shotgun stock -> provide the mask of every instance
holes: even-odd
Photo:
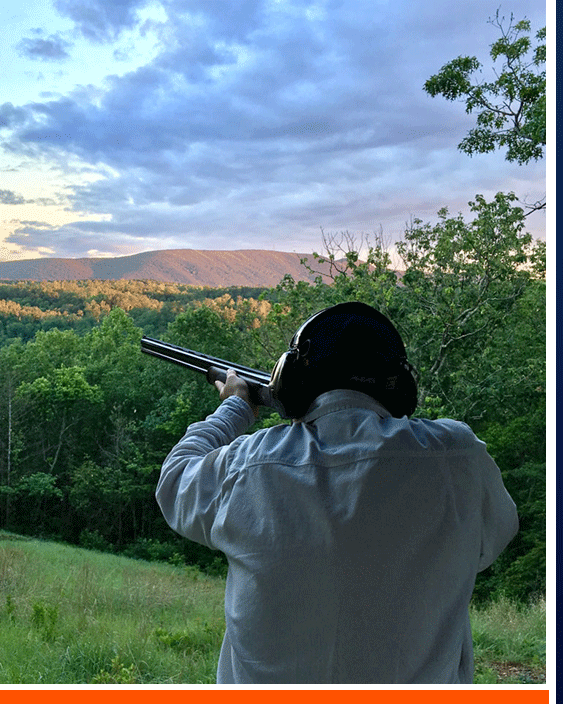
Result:
[[[208,382],[212,384],[217,380],[225,382],[227,370],[232,369],[236,371],[237,375],[248,384],[250,395],[250,400],[257,405],[265,406],[277,409],[277,405],[272,396],[270,385],[271,374],[208,355],[155,339],[144,336],[141,340],[141,348],[142,352],[193,370],[205,375]]]

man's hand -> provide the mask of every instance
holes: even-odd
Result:
[[[214,382],[215,387],[218,389],[221,401],[233,395],[238,396],[245,400],[251,408],[256,418],[258,415],[258,406],[250,401],[249,389],[247,383],[237,375],[235,371],[231,369],[229,369],[226,376],[226,380],[224,383],[218,380]]]

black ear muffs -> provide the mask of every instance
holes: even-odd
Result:
[[[339,388],[354,388],[374,396],[396,417],[409,416],[415,411],[417,392],[416,383],[406,357],[404,346],[399,334],[391,322],[373,307],[357,302],[348,302],[322,310],[305,321],[293,337],[288,350],[280,357],[271,374],[270,388],[280,413],[285,418],[300,418],[306,413],[311,403],[323,389],[321,379],[323,369],[328,369],[327,365],[336,364],[337,368],[348,370],[343,374],[337,374]],[[358,345],[364,348],[366,344],[374,353],[359,364]],[[354,378],[353,367],[359,365],[367,370],[362,380],[358,377]],[[377,379],[367,379],[379,371]]]

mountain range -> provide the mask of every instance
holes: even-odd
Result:
[[[285,275],[289,274],[296,280],[310,280],[314,279],[300,262],[305,257],[316,270],[326,272],[328,267],[317,264],[311,254],[264,250],[241,250],[225,251],[175,249],[150,251],[132,255],[106,258],[43,258],[0,262],[0,280],[20,281],[24,280],[41,281],[82,280],[148,280],[213,287],[234,286],[266,287],[278,284]]]

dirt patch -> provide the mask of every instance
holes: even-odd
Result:
[[[497,674],[502,682],[521,683],[538,684],[542,684],[546,682],[546,671],[545,666],[539,666],[535,667],[525,663],[505,662],[498,661],[488,664]]]

